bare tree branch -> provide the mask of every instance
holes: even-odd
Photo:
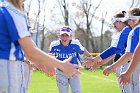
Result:
[[[101,4],[102,0],[100,0],[100,1],[96,8],[95,8],[93,13],[92,14],[91,19],[89,23],[90,25],[92,22],[92,21],[97,9],[98,9]]]
[[[65,25],[69,25],[68,18],[69,20],[69,15],[68,6],[68,2],[67,4],[66,0],[58,0],[58,1],[62,15],[64,19]]]
[[[132,0],[132,2],[130,6],[130,8],[132,8],[134,4],[134,0]]]
[[[57,0],[60,8],[61,13],[64,19],[65,16],[62,8],[63,4],[62,1],[58,0]]]
[[[135,6],[136,7],[140,7],[140,0],[137,0],[137,2]]]
[[[28,4],[28,10],[26,11],[27,13],[28,25],[32,25],[31,24],[29,20],[29,15],[31,8],[31,6],[32,2],[31,4],[32,0],[30,0],[30,2]]]

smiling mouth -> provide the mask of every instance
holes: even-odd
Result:
[[[64,42],[66,42],[66,40],[61,40]]]

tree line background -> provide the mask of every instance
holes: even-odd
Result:
[[[102,7],[103,3],[101,3],[105,0],[99,0],[98,3],[94,4],[95,0],[79,0],[77,4],[77,2],[69,2],[69,0],[54,0],[57,1],[53,3],[56,3],[52,6],[53,8],[47,12],[48,11],[47,4],[45,4],[50,2],[45,2],[48,0],[27,0],[26,4],[25,5],[25,9],[27,13],[27,17],[31,32],[34,40],[37,45],[43,50],[47,52],[50,42],[51,42],[58,39],[59,38],[58,33],[60,28],[65,25],[72,27],[73,31],[73,37],[80,40],[81,43],[88,51],[93,52],[101,52],[105,49],[110,46],[112,35],[113,35],[111,29],[113,28],[109,22],[107,22],[106,18],[109,11],[103,10],[105,11],[100,11],[100,7]],[[129,4],[127,7],[128,9],[134,7],[139,7],[140,5],[140,1],[138,0],[130,0]],[[70,6],[71,6],[75,7],[73,11],[71,11]],[[99,12],[100,12],[100,16],[97,16]],[[104,29],[105,27],[109,29],[106,30]],[[100,27],[99,28],[98,30],[96,26]],[[97,33],[100,33],[98,36]],[[47,18],[49,15],[49,19]],[[97,21],[99,22],[94,22]]]

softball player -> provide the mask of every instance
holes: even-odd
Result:
[[[66,62],[64,63],[62,63],[62,62],[58,60],[53,58],[47,54],[42,51],[38,48],[36,46],[32,41],[29,36],[30,36],[29,30],[28,29],[26,20],[24,12],[22,11],[22,7],[21,5],[23,4],[24,0],[8,0],[4,2],[0,2],[0,43],[1,41],[0,46],[0,93],[25,93],[24,79],[23,70],[23,64],[24,56],[22,50],[24,51],[27,58],[35,63],[41,64],[46,66],[47,65],[51,66],[49,67],[54,67],[58,68],[62,70],[70,76],[74,74],[79,73],[79,71],[74,68],[78,68],[78,66],[67,63],[72,59],[63,60]]]
[[[112,56],[113,58],[113,55],[117,54],[118,57],[118,55],[120,56],[124,53],[127,41],[128,36],[131,30],[131,29],[126,22],[122,22],[121,20],[125,17],[125,13],[123,10],[121,13],[117,13],[112,20],[112,22],[114,26],[114,27],[118,32],[114,35],[112,39],[111,46],[104,51],[99,55],[96,57],[90,60],[93,60],[91,61],[89,61],[84,64],[86,65],[90,65],[90,63],[92,67],[93,61],[94,61],[97,62],[102,65],[108,62],[109,61],[104,62],[103,61]],[[125,89],[126,92],[123,93],[131,93],[130,86],[128,85],[123,86],[123,88],[119,83],[121,90],[122,88],[122,93]],[[114,71],[116,71],[116,75],[118,79],[119,74],[120,76],[121,67],[119,67]],[[102,62],[100,62],[101,60]]]
[[[128,21],[128,24],[133,28],[128,37],[127,45],[126,49],[125,53],[126,52],[119,60],[120,61],[118,61],[112,65],[106,68],[104,72],[106,73],[104,74],[109,74],[111,69],[109,68],[113,68],[114,69],[123,64],[126,63],[126,62],[131,60],[133,53],[138,43],[139,39],[139,35],[140,25],[135,26],[135,22],[139,19],[137,18],[140,18],[140,10],[139,8],[135,8],[131,10],[127,13],[130,13],[121,21]],[[131,87],[132,93],[140,93],[139,84],[140,82],[139,81],[140,65],[139,63],[139,65],[133,74],[131,83]]]
[[[58,59],[62,61],[65,59],[66,59],[71,56],[72,56],[72,59],[71,64],[76,64],[80,65],[80,59],[79,54],[84,54],[86,56],[90,56],[89,52],[82,46],[78,40],[72,39],[72,31],[69,27],[65,26],[67,27],[63,27],[60,31],[60,40],[54,41],[50,44],[50,52],[54,54],[56,57]],[[59,91],[59,93],[68,93],[68,86],[70,85],[72,92],[73,93],[81,93],[81,92],[80,75],[76,75],[71,78],[68,77],[64,72],[59,69],[57,69],[56,74],[56,79]]]
[[[132,59],[130,67],[128,69],[125,73],[122,73],[119,78],[120,79],[120,82],[121,84],[124,84],[124,85],[130,83],[130,79],[131,79],[131,77],[134,71],[134,72],[140,61],[139,59],[139,56],[140,56],[140,41],[139,41],[139,44],[137,46],[136,50],[135,51]],[[137,24],[140,24],[140,17],[138,21]],[[140,32],[139,32],[139,39],[140,39]],[[140,30],[139,30],[140,31]]]

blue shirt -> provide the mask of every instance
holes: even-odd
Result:
[[[0,2],[6,1],[4,0],[0,0]]]
[[[139,39],[140,35],[139,37],[140,31],[140,24],[136,26],[135,26],[130,33],[128,37],[127,47],[126,48],[126,52],[134,53],[134,51],[139,41]]]
[[[23,54],[21,46],[19,44],[18,40],[27,36],[30,36],[29,30],[28,28],[26,19],[25,14],[16,8],[10,3],[5,1],[5,2],[2,3],[1,1],[0,6],[0,43],[1,41],[0,46],[0,59],[14,60],[18,60],[22,61],[24,58],[24,54]]]
[[[63,46],[60,40],[54,41],[50,44],[50,52],[54,54],[57,58],[58,59],[62,61],[70,57],[71,56],[72,56],[72,60],[71,63],[74,64],[79,64],[80,66],[80,59],[79,54],[83,54],[84,52],[84,47],[80,44],[79,40],[72,39],[71,41],[70,39],[70,42],[68,46]]]
[[[115,54],[120,54],[121,55],[125,52],[125,48],[127,44],[127,39],[129,34],[131,30],[130,27],[127,26],[123,28],[122,31],[118,32],[113,38],[111,44],[111,46],[101,53],[100,56],[102,59],[105,59]]]

